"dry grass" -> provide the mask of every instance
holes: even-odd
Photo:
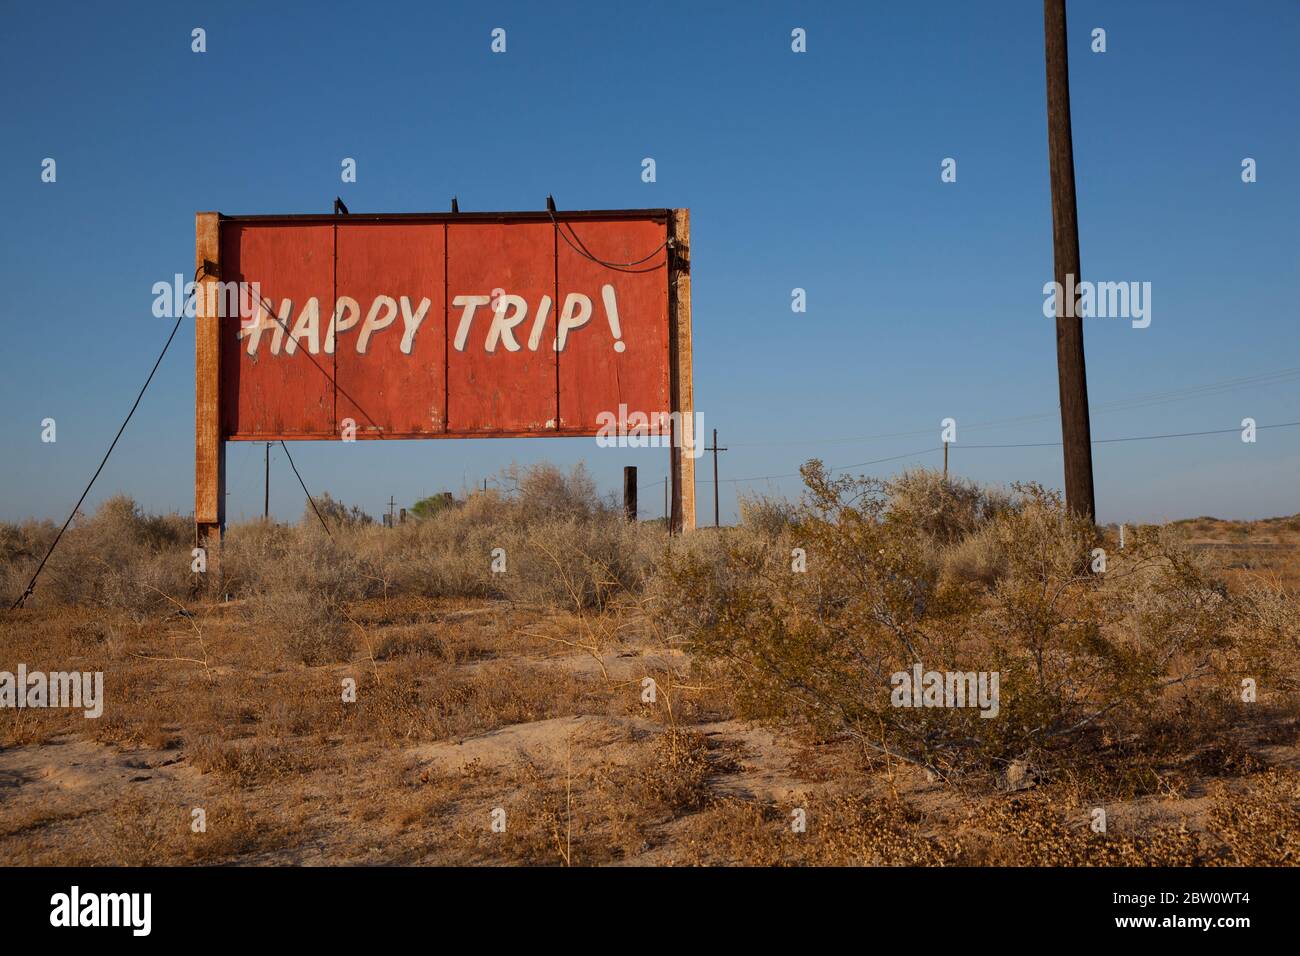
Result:
[[[658,527],[626,525],[581,473],[515,472],[513,494],[482,494],[397,529],[382,529],[329,501],[332,539],[311,521],[288,527],[256,522],[230,529],[222,589],[212,594],[190,570],[188,522],[148,517],[122,498],[77,523],[28,609],[0,614],[0,669],[103,671],[108,704],[98,721],[67,710],[0,708],[0,853],[17,864],[422,863],[553,865],[1294,865],[1300,861],[1300,639],[1293,571],[1242,567],[1237,548],[1205,547],[1244,529],[1220,521],[1127,530],[1125,551],[1102,529],[1111,564],[1101,579],[1079,569],[1094,540],[1035,490],[988,492],[918,472],[875,490],[875,512],[818,501],[748,501],[741,527],[670,541]],[[971,713],[882,709],[874,674],[907,664],[903,634],[928,667],[1003,670],[1002,720],[982,720]],[[19,591],[52,527],[0,525],[0,584]],[[1248,541],[1294,542],[1295,520],[1246,529]],[[791,547],[807,549],[809,572],[790,572]],[[1256,678],[1259,701],[1239,700],[1240,677]],[[1106,808],[1108,833],[1090,831],[1089,813]],[[508,572],[490,571],[493,547],[506,548]],[[206,810],[206,833],[191,829],[193,809]]]

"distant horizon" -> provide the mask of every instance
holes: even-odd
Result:
[[[1300,517],[1299,511],[1251,518],[1206,513],[1165,518],[1157,521],[1131,520],[1097,520],[1098,527],[1161,525],[1208,520],[1224,522],[1259,524]],[[148,515],[192,518],[193,510],[162,510],[150,509],[132,496],[128,489],[120,489],[99,495],[92,506],[83,506],[79,514],[88,519],[108,499],[124,496],[132,498],[143,513]],[[394,508],[395,515],[403,509],[409,511],[420,501],[448,492],[459,502],[483,490],[481,477],[477,484],[463,484],[457,488],[441,487],[409,500],[397,499]],[[713,481],[709,478],[696,480],[698,527],[703,528],[713,527],[711,501]],[[646,487],[640,486],[639,521],[649,523],[664,520],[662,504],[655,512],[655,499],[646,507]],[[310,506],[300,490],[301,513],[271,514],[270,519],[282,524],[291,524],[310,519]],[[1,519],[13,523],[50,521],[58,524],[67,519],[67,512],[61,515],[33,516],[17,519]],[[319,501],[325,495],[346,507],[361,506],[324,488],[312,491],[313,498]],[[598,487],[597,493],[621,508],[621,485],[617,488]],[[260,513],[240,512],[237,517],[228,517],[227,526],[263,520]],[[890,479],[915,469],[901,469],[893,472],[862,473],[863,477]],[[566,472],[575,465],[586,465],[582,459],[564,466],[542,458],[528,464],[562,466]],[[361,508],[375,523],[382,523],[387,511],[386,505],[382,511]],[[797,502],[801,494],[782,495],[758,491],[750,495],[777,497],[792,502]],[[1010,489],[1013,482],[980,482],[981,487]],[[737,513],[721,521],[721,526],[734,526],[741,520]],[[496,474],[486,476],[490,484],[510,466],[506,465]],[[653,484],[655,494],[662,495],[662,479]],[[326,442],[296,442],[293,444],[333,444]],[[1044,486],[1050,490],[1060,492],[1060,487]],[[259,442],[239,442],[245,445],[264,444]],[[942,468],[928,468],[937,474]],[[953,474],[952,479],[960,480],[962,476]],[[488,490],[502,491],[499,485]],[[408,514],[408,520],[418,520]],[[457,439],[438,439],[451,442]]]

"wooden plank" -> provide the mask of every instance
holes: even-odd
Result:
[[[270,224],[233,224],[226,221],[221,230],[222,281],[257,284],[266,312],[247,316],[265,327],[260,334],[240,339],[241,318],[234,316],[223,317],[222,384],[222,422],[225,433],[267,440],[273,436],[334,437],[339,433],[335,417],[335,356],[325,351],[334,303],[334,227],[326,223],[289,226]],[[291,334],[311,306],[317,311],[316,334],[294,342]],[[354,348],[359,328],[339,333],[340,342]],[[361,415],[353,415],[359,431],[369,423]]]
[[[557,318],[555,303],[555,238],[552,224],[457,224],[448,225],[446,282],[448,306],[447,331],[448,432],[551,434],[557,430],[558,353],[554,349]],[[490,353],[485,347],[494,316],[493,295],[519,297],[527,304],[527,315],[515,331],[516,352],[500,340]],[[547,299],[547,310],[534,350],[528,346],[543,296]],[[456,341],[469,306],[466,297],[479,297],[459,349]]]
[[[690,283],[690,215],[688,209],[673,209],[670,230],[669,288],[670,348],[670,387],[673,412],[680,415],[682,430],[670,452],[671,459],[672,499],[670,529],[672,533],[696,530],[695,485],[695,444],[699,437],[694,434],[694,415]]]
[[[225,519],[225,448],[221,427],[221,341],[220,296],[214,287],[210,295],[207,288],[220,280],[220,217],[218,212],[198,212],[196,216],[196,270],[199,274],[195,300],[196,330],[196,417],[195,502],[196,546],[207,549],[207,572],[210,580],[217,580],[221,540]]]
[[[336,226],[335,296],[353,298],[367,313],[378,296],[391,296],[398,304],[392,325],[369,336],[364,354],[357,351],[363,323],[338,334],[334,360],[336,369],[338,420],[353,419],[358,438],[437,434],[446,432],[445,405],[446,401],[445,228],[439,224],[355,224],[342,222]],[[486,310],[480,310],[478,331],[485,327]],[[408,318],[413,324],[409,340],[405,334]]]

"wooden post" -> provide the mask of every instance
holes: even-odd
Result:
[[[948,467],[949,445],[949,441],[944,441],[943,448],[944,453],[943,464],[943,478],[946,483],[948,477]]]
[[[669,224],[669,331],[671,411],[677,414],[681,424],[680,433],[675,434],[670,451],[671,511],[669,526],[671,534],[696,530],[695,489],[695,448],[694,419],[690,283],[690,214],[688,209],[673,209]]]
[[[196,547],[205,548],[208,582],[219,581],[221,540],[225,522],[225,445],[221,429],[220,360],[221,331],[220,316],[223,298],[218,288],[210,288],[220,281],[220,217],[218,212],[198,212],[196,216],[196,268],[200,273],[195,299],[196,331],[196,430],[195,505]]]
[[[1090,431],[1082,321],[1072,290],[1080,283],[1080,260],[1071,125],[1065,0],[1044,0],[1045,47],[1050,174],[1052,201],[1055,280],[1058,284],[1056,330],[1059,394],[1062,424],[1066,501],[1068,509],[1095,522],[1095,508]]]
[[[636,523],[638,515],[637,488],[637,468],[633,466],[624,466],[624,507],[626,520],[631,523]]]

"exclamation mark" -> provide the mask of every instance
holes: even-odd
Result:
[[[614,350],[619,353],[625,352],[626,344],[621,339],[621,331],[614,289],[612,285],[606,283],[602,288],[602,297],[608,321],[614,341]]]

